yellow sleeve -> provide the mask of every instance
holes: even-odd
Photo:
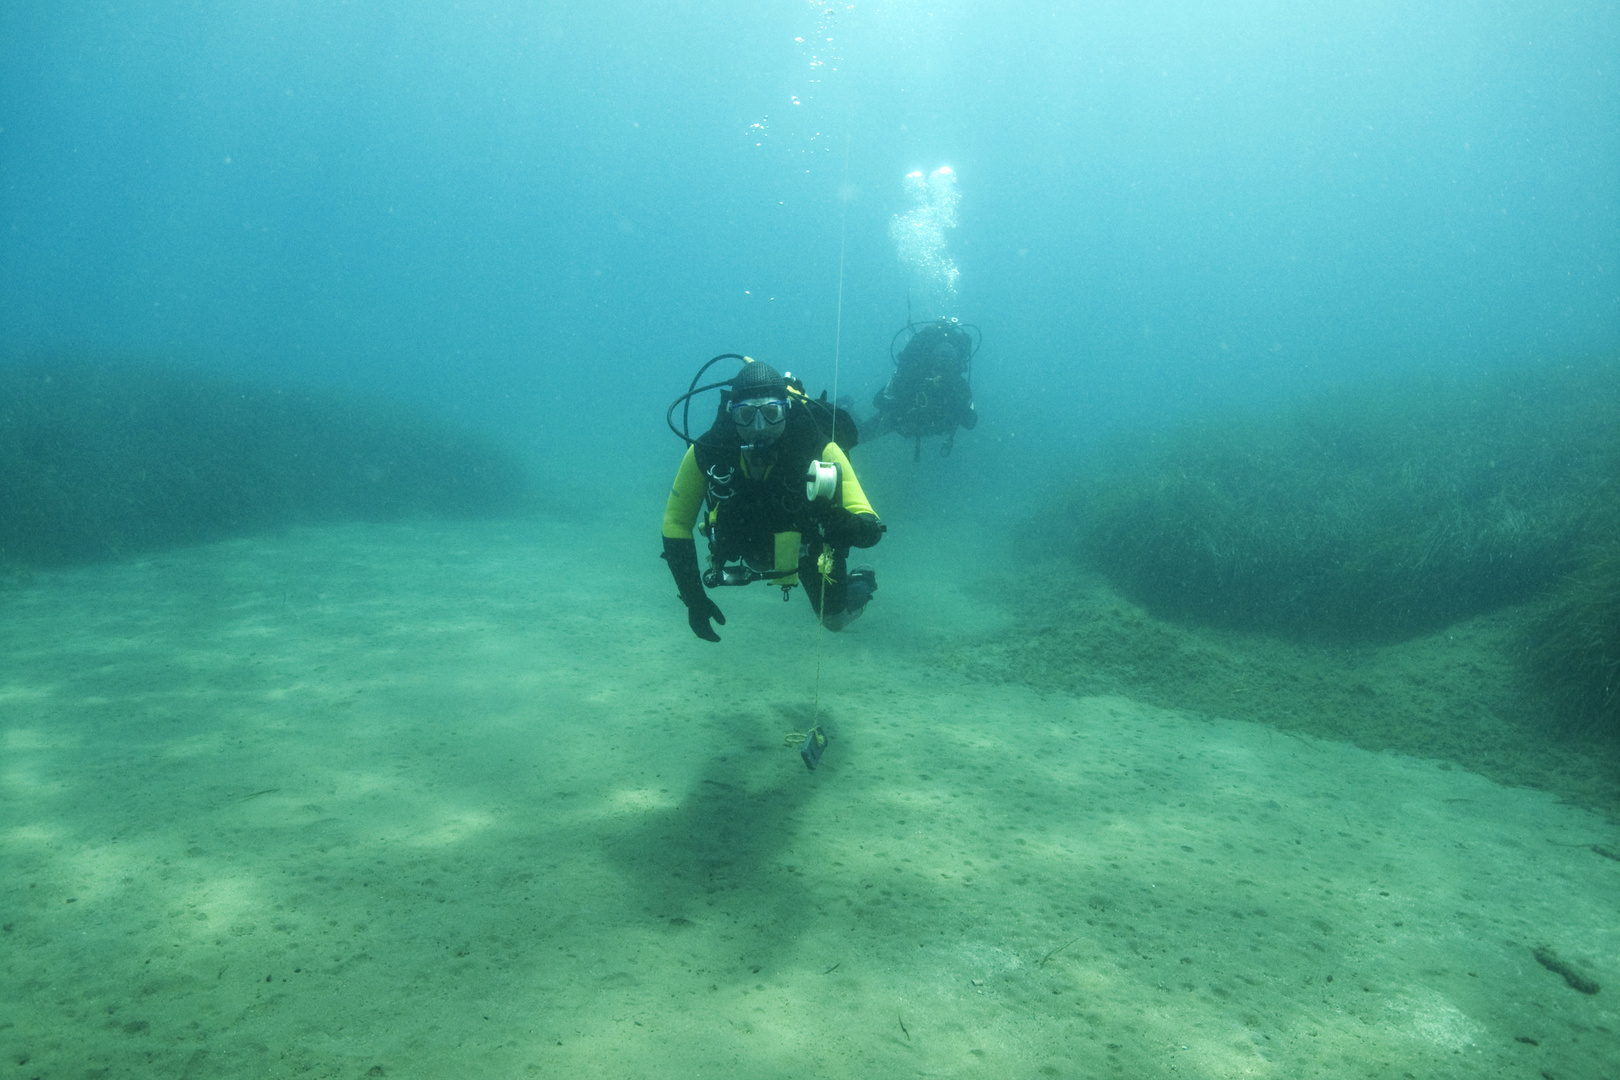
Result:
[[[667,500],[663,519],[662,536],[671,539],[693,539],[693,530],[700,512],[706,488],[703,476],[696,463],[694,449],[689,446],[682,460],[670,494]]]
[[[836,463],[840,471],[842,486],[842,502],[845,509],[852,513],[876,514],[867,499],[854,470],[843,450],[834,442],[830,442],[824,447],[822,460]]]

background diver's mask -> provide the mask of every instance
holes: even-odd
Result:
[[[767,447],[780,438],[785,429],[789,403],[785,400],[769,398],[755,397],[730,403],[727,410],[744,447]]]

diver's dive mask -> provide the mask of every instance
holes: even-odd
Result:
[[[780,437],[785,426],[789,403],[779,399],[752,398],[747,400],[733,402],[728,405],[727,411],[744,445],[768,445]]]
[[[728,410],[732,420],[739,428],[750,428],[758,426],[771,426],[781,423],[785,419],[788,403],[782,400],[755,400],[731,403]]]

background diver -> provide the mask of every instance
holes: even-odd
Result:
[[[693,381],[693,389],[670,406],[670,413],[701,391],[727,386],[722,382],[699,388],[696,383],[708,366],[728,357],[745,361],[724,392],[713,426],[695,439],[677,430],[689,443],[666,504],[662,530],[664,554],[695,635],[711,642],[721,640],[710,623],[727,621],[704,588],[766,580],[782,587],[785,600],[794,584],[802,584],[814,611],[828,629],[839,630],[859,616],[877,587],[871,568],[847,569],[848,549],[873,547],[886,530],[867,500],[844,451],[858,439],[854,420],[843,410],[806,396],[797,380],[790,381],[767,364],[728,353],[709,362]],[[699,573],[694,526],[704,533],[709,543],[709,570]]]
[[[920,456],[920,442],[924,436],[944,435],[940,453],[949,455],[957,428],[972,429],[977,423],[970,382],[971,360],[977,349],[973,328],[953,319],[943,318],[926,323],[909,324],[895,335],[895,343],[908,329],[912,335],[894,361],[895,373],[873,399],[875,415],[861,424],[869,440],[893,432],[916,442],[914,456]]]

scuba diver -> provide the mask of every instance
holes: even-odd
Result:
[[[694,634],[707,641],[720,641],[710,621],[725,625],[725,617],[704,589],[766,580],[781,587],[786,601],[794,585],[802,583],[812,608],[825,628],[838,631],[860,616],[876,589],[875,573],[868,567],[847,568],[848,550],[875,546],[886,529],[870,506],[844,451],[859,439],[853,417],[825,399],[809,399],[799,381],[740,354],[723,354],[703,365],[687,393],[672,403],[665,419],[688,444],[665,508],[662,531],[664,553]],[[721,387],[721,403],[713,425],[696,439],[673,425],[673,412],[684,403],[683,424],[689,422],[691,397]],[[734,378],[700,387],[696,384],[711,365],[728,358],[744,361]],[[707,536],[709,568],[700,574],[693,527]]]
[[[863,424],[871,439],[893,432],[915,441],[914,460],[919,457],[922,437],[944,435],[940,455],[951,453],[957,428],[971,429],[978,423],[969,381],[971,361],[978,348],[977,329],[950,317],[921,324],[908,323],[891,340],[891,354],[897,370],[872,401],[877,413]],[[895,357],[893,347],[908,330],[912,334],[902,351]]]

